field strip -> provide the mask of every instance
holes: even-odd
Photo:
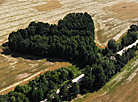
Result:
[[[14,84],[9,86],[10,87],[5,88],[1,90],[0,91],[1,94],[2,92],[16,86],[22,83],[27,81],[40,74],[41,74],[42,71],[39,71],[41,72],[36,72],[38,73],[34,74],[28,78],[25,79]],[[46,70],[48,69],[44,70],[44,71],[48,71]]]
[[[6,28],[14,27],[14,26],[19,25],[19,23],[15,25],[16,24],[8,26],[9,24],[6,25],[3,25],[4,27],[2,27],[0,30],[5,30]],[[79,9],[79,7],[74,9],[74,10],[76,9]],[[35,14],[34,15],[32,14],[32,16],[35,16]],[[52,17],[46,18],[48,19]],[[64,11],[63,13],[65,13]],[[65,11],[68,12],[68,11]],[[42,14],[41,17],[42,17]],[[56,14],[55,14],[56,15]],[[39,18],[39,17],[38,17]],[[42,18],[43,19],[43,18]],[[27,21],[28,22],[28,21]],[[16,22],[15,22],[16,23]],[[11,24],[11,23],[10,24]],[[22,24],[23,24],[23,23]],[[4,28],[5,27],[5,28]]]
[[[19,6],[15,8],[14,7],[14,11],[11,11],[2,12],[0,17],[3,17],[3,15],[5,19],[7,17],[14,16],[16,14],[22,14],[24,12],[31,10],[33,12],[37,11],[37,10],[30,7],[33,7],[32,4],[33,6],[33,3],[29,5],[28,6],[27,8],[27,4],[25,7]],[[8,9],[12,8],[9,6],[10,7],[6,9]],[[38,5],[34,5],[34,7],[37,6]],[[3,11],[3,9],[1,10]],[[39,2],[39,4],[40,4],[40,3]],[[8,13],[8,14],[7,15],[7,13]]]
[[[128,67],[124,70],[122,71],[124,72],[120,72],[119,75],[118,75],[112,80],[106,85],[108,85],[113,84],[111,83],[116,82],[116,84],[124,78],[126,73],[128,73],[130,70],[127,69],[131,68],[131,70],[135,68],[138,64],[137,61],[138,63],[138,59],[137,59],[133,62],[135,63],[133,63]],[[135,70],[136,72],[138,71],[136,70]],[[130,78],[129,77],[129,79],[130,79]]]

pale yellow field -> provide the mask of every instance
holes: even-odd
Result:
[[[1,0],[0,2],[2,3],[0,6],[0,23],[1,21],[0,30],[0,42],[4,40],[7,40],[8,34],[12,31],[16,30],[20,28],[24,28],[32,21],[41,21],[51,23],[57,23],[58,20],[62,18],[67,14],[73,12],[87,12],[92,15],[93,18],[95,23],[96,31],[96,41],[99,45],[100,46],[104,46],[106,45],[108,40],[112,38],[118,40],[122,34],[124,34],[132,23],[132,22],[136,22],[138,21],[137,16],[137,6],[138,8],[137,0],[130,0],[128,1],[120,0],[78,0],[80,1],[74,0],[10,0]],[[124,9],[124,3],[126,7]]]
[[[138,20],[138,3],[132,3],[134,2],[130,3],[123,2],[119,3],[115,5],[112,6],[111,9],[108,9],[114,12],[115,14],[116,12],[116,17],[119,19],[125,20],[133,18],[137,18],[137,22]]]
[[[41,5],[36,7],[37,10],[42,11],[46,11],[55,9],[60,8],[63,6],[59,1],[55,0],[50,0],[52,1],[47,1],[47,4]]]

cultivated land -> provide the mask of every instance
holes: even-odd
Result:
[[[137,17],[138,13],[137,12],[138,6],[138,1],[136,0],[127,0],[129,1],[123,0],[74,0],[0,0],[1,5],[0,6],[0,23],[1,21],[0,30],[0,41],[7,40],[8,34],[12,31],[17,30],[17,29],[26,27],[31,21],[41,21],[51,23],[57,23],[58,20],[62,18],[67,14],[71,12],[87,12],[92,15],[95,24],[96,30],[96,41],[100,46],[104,46],[106,45],[108,40],[112,38],[118,40],[122,34],[124,34],[132,23],[136,23],[138,21]]]
[[[19,84],[24,84],[28,82],[30,80],[35,78],[35,77],[40,75],[40,73],[44,73],[46,71],[50,70],[54,70],[58,68],[65,67],[69,67],[67,66],[72,65],[68,62],[62,61],[64,60],[50,59],[48,57],[48,59],[40,57],[35,56],[23,55],[15,54],[15,56],[22,56],[20,57],[11,57],[11,55],[8,55],[0,54],[0,94],[6,93],[11,90],[12,90]],[[28,79],[25,79],[26,78]]]
[[[138,94],[138,73],[137,75],[138,71],[138,54],[134,59],[130,60],[122,70],[121,72],[116,74],[114,77],[109,80],[103,88],[98,91],[93,93],[89,93],[83,96],[82,95],[79,99],[72,101],[75,102],[137,102],[138,98],[137,96]]]
[[[105,46],[106,45],[108,40],[112,38],[118,40],[122,34],[124,34],[132,23],[136,23],[138,21],[137,17],[138,1],[136,0],[128,0],[130,1],[122,0],[69,0],[18,0],[0,0],[0,23],[1,21],[0,30],[0,45],[7,41],[8,36],[10,32],[15,31],[20,28],[24,28],[32,21],[41,21],[51,23],[57,23],[58,20],[62,18],[67,14],[71,12],[87,12],[92,15],[95,24],[96,30],[96,43],[101,46]],[[20,81],[40,71],[44,70],[48,67],[53,69],[71,65],[71,64],[64,62],[52,62],[54,63],[49,62],[45,59],[35,60],[29,60],[32,58],[27,59],[23,57],[11,57],[11,55],[8,55],[0,54],[0,90],[18,81]],[[2,52],[3,47],[0,47],[0,52]],[[56,66],[54,67],[50,67],[51,66]]]

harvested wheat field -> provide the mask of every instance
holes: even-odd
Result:
[[[80,1],[75,0],[1,0],[0,11],[0,23],[1,21],[0,30],[0,41],[7,40],[8,34],[12,31],[16,30],[20,28],[24,28],[32,21],[41,21],[51,23],[57,23],[58,20],[62,18],[67,14],[71,12],[87,12],[92,15],[93,18],[95,23],[96,31],[96,44],[97,42],[99,46],[104,46],[106,45],[108,40],[112,38],[116,39],[117,40],[125,33],[131,24],[138,21],[137,17],[138,1],[136,0],[130,0],[128,1],[122,0],[78,0]]]

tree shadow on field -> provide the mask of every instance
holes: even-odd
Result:
[[[12,56],[10,57],[19,58],[19,57],[29,60],[38,60],[45,59],[50,62],[68,62],[72,64],[72,65],[76,65],[76,67],[83,68],[85,67],[81,65],[83,64],[75,61],[71,61],[64,59],[56,58],[52,58],[41,56],[36,56],[38,55],[34,56],[36,55],[23,54],[11,51],[8,46],[8,42],[5,43],[3,43],[2,46],[2,50],[1,54],[8,55]]]

